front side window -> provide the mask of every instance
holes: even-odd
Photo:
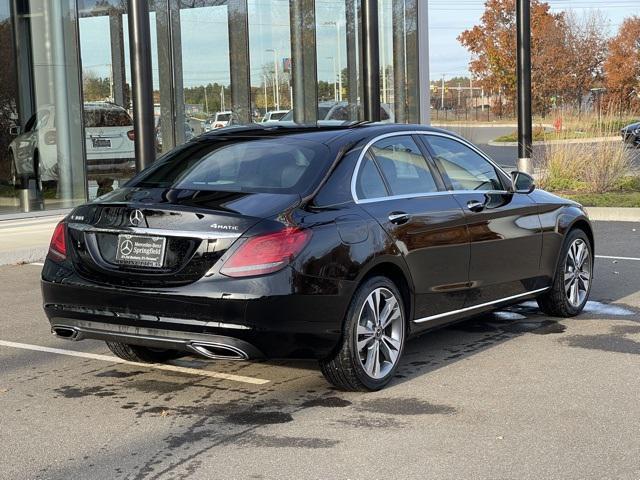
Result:
[[[418,147],[410,136],[394,136],[377,141],[371,148],[370,152],[374,157],[393,195],[405,195],[429,193],[438,191],[437,185],[424,157]]]
[[[481,191],[504,190],[504,187],[494,166],[480,155],[460,142],[449,138],[430,135],[426,137],[429,145],[433,152],[435,160],[446,174],[451,182],[453,190],[474,190]]]

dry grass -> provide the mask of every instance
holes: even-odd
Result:
[[[597,193],[609,192],[615,190],[625,177],[630,176],[631,172],[631,166],[630,159],[625,146],[620,140],[615,142],[583,143],[562,143],[547,145],[535,160],[537,166],[540,170],[540,184],[543,188],[554,191],[571,191]]]

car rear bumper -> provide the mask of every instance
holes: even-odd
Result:
[[[285,270],[261,279],[216,282],[204,280],[180,287],[157,289],[138,289],[97,285],[73,274],[61,282],[43,279],[42,286],[44,309],[52,328],[66,327],[72,330],[71,340],[96,339],[190,351],[194,352],[194,344],[205,343],[241,350],[243,358],[325,358],[334,350],[340,340],[342,320],[347,309],[353,286],[339,281],[302,278],[292,281],[290,271]],[[301,291],[293,285],[305,285]]]

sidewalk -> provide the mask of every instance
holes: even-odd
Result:
[[[51,236],[56,225],[64,216],[50,216],[52,217],[29,218],[17,220],[0,221],[0,265],[35,262],[43,260],[46,255]]]
[[[43,261],[46,255],[51,236],[56,225],[63,217],[59,215],[41,218],[29,218],[20,220],[0,221],[0,265],[39,262]],[[586,207],[592,221],[640,222],[640,208],[608,208]]]

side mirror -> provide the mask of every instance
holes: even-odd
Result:
[[[21,134],[21,127],[16,125],[9,127],[9,135],[12,136],[17,136]]]
[[[517,193],[528,194],[534,191],[536,187],[534,178],[530,175],[524,172],[516,171],[511,172],[512,182],[512,192]]]

